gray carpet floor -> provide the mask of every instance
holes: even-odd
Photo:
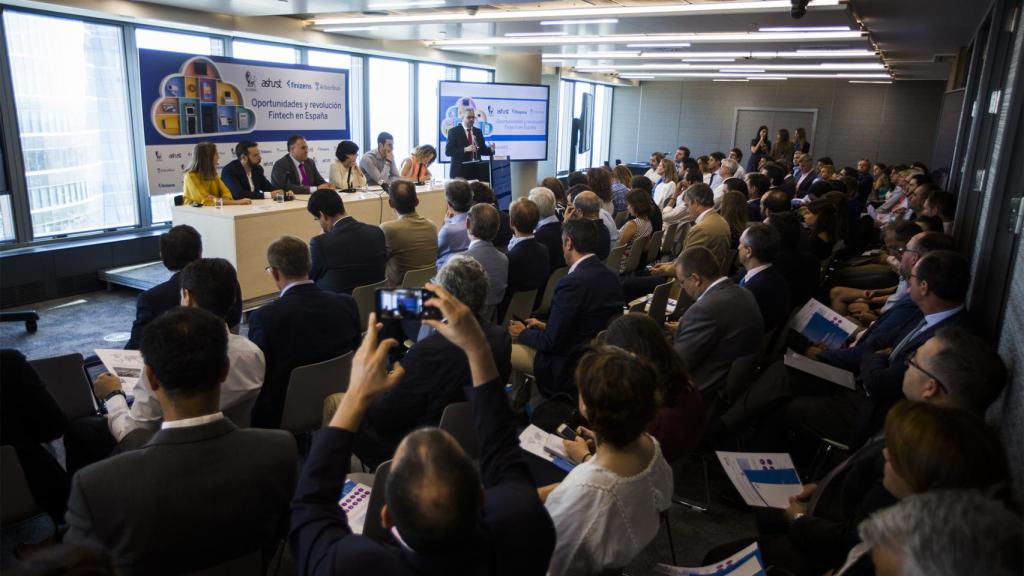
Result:
[[[137,291],[116,287],[110,290],[93,292],[16,308],[11,310],[34,309],[40,314],[38,333],[28,334],[21,323],[0,323],[0,347],[18,349],[30,359],[76,352],[89,356],[97,348],[122,348],[128,337],[134,317]],[[709,482],[706,490],[702,466],[695,460],[677,471],[677,494],[693,502],[704,503],[706,491],[711,495],[710,511],[701,513],[677,504],[669,511],[669,521],[678,564],[684,566],[698,566],[707,551],[713,546],[756,534],[753,517],[749,511],[732,507],[721,500],[719,495],[728,482],[717,463],[710,464]],[[654,574],[653,567],[658,563],[671,563],[671,554],[664,524],[659,534],[636,558],[625,573],[633,576]],[[294,574],[294,566],[290,558],[285,557],[279,574]],[[247,333],[244,323],[240,332]]]

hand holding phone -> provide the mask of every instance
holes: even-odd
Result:
[[[408,289],[404,288],[390,289],[376,289],[375,298],[375,310],[378,320],[410,320],[441,319],[441,313],[438,308],[423,304],[434,296],[433,292],[425,289]]]

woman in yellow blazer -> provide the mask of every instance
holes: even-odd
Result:
[[[217,170],[219,155],[215,144],[208,142],[202,142],[195,145],[190,166],[185,172],[183,186],[184,204],[200,203],[209,206],[214,204],[214,198],[221,198],[224,205],[239,204],[252,204],[249,198],[235,200],[229,190],[218,175]]]

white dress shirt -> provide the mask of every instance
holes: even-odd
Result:
[[[583,256],[572,265],[568,270],[567,275],[572,274],[579,264],[585,260],[591,257],[596,257],[596,255],[591,253],[592,254],[587,254]]]
[[[227,354],[230,362],[230,367],[226,380],[221,384],[220,407],[223,411],[249,398],[261,388],[265,373],[265,359],[261,350],[245,337],[229,333]],[[152,390],[144,371],[131,392],[135,399],[130,408],[123,396],[115,396],[106,402],[107,416],[107,424],[114,439],[119,442],[130,432],[139,428],[156,429],[163,417],[160,405]]]
[[[543,218],[539,220],[535,230],[540,228],[550,223],[559,221],[557,216],[553,214],[553,215]]]
[[[613,245],[618,239],[619,235],[619,231],[615,224],[614,219],[608,211],[601,209],[600,214],[601,219],[606,228],[609,230],[610,240]]]
[[[557,541],[549,569],[549,575],[595,574],[609,568],[626,566],[657,535],[660,525],[660,513],[670,508],[673,491],[673,473],[662,455],[658,442],[651,438],[655,448],[651,461],[643,471],[631,477],[622,477],[590,461],[577,465],[548,496],[545,506],[555,525]]]
[[[664,202],[674,194],[676,190],[676,183],[672,182],[664,182],[655,188],[653,199],[656,206],[660,209],[664,204]]]
[[[751,269],[752,270],[747,271],[742,280],[743,284],[747,283],[759,273],[773,265],[769,262],[768,264],[764,264]]]
[[[182,419],[173,421],[164,421],[161,425],[161,429],[178,429],[203,425],[220,420],[224,418],[223,411],[213,413],[191,418]]]
[[[697,303],[709,292],[716,286],[721,283],[725,282],[729,280],[729,277],[723,276],[718,279],[709,285],[707,289],[703,292],[701,294],[696,300]]]
[[[509,252],[519,243],[526,240],[535,238],[533,234],[525,236],[514,236],[511,238],[507,247],[507,251]]]

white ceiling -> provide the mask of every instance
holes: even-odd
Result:
[[[805,40],[778,42],[753,42],[745,35],[730,41],[712,43],[693,41],[691,47],[642,49],[645,56],[657,51],[716,52],[790,52],[798,50],[881,49],[881,57],[855,59],[859,62],[886,62],[896,79],[945,79],[949,71],[949,62],[933,62],[936,54],[953,54],[968,41],[991,0],[856,0],[836,6],[810,7],[803,19],[792,19],[787,6],[768,9],[744,0],[699,0],[672,2],[665,0],[599,0],[556,2],[529,0],[506,0],[501,4],[478,4],[478,0],[445,0],[441,7],[407,8],[394,7],[400,2],[421,2],[425,0],[360,0],[339,2],[332,0],[149,0],[157,3],[240,16],[286,16],[308,20],[310,27],[323,30],[340,29],[339,35],[389,40],[421,40],[427,43],[463,40],[476,44],[467,51],[477,54],[494,54],[500,52],[542,52],[548,59],[563,54],[633,50],[613,37],[621,35],[703,34],[712,33],[757,33],[760,28],[840,26],[866,31],[862,38],[838,40]],[[467,19],[467,6],[477,6],[474,20],[487,20],[487,14],[500,14],[502,19],[519,12],[573,8],[611,9],[641,6],[689,6],[683,10],[704,9],[710,4],[753,4],[753,8],[731,12],[628,16],[587,16],[591,18],[617,18],[617,23],[540,25],[541,19],[564,20],[560,17],[516,17],[510,20],[445,23],[381,24],[378,17],[433,17],[448,13]],[[583,61],[548,62],[560,66],[649,66],[640,72],[659,72],[650,66],[679,66],[681,59],[656,58],[606,59]],[[841,60],[834,58],[764,59],[740,59],[728,64],[772,65],[833,63]],[[530,44],[517,46],[493,46],[506,40],[506,34],[566,33],[517,41]],[[560,45],[561,38],[582,36],[591,39],[587,45]],[[340,18],[349,20],[338,24],[314,24],[313,19]],[[373,23],[364,23],[357,19],[375,17]]]

